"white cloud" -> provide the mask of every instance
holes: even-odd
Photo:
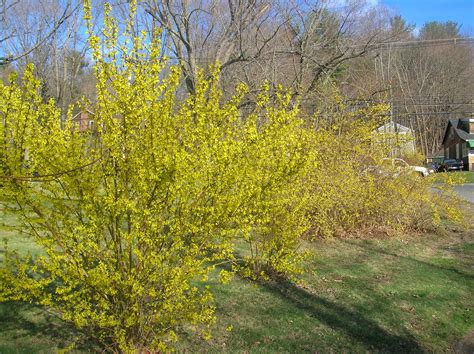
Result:
[[[417,37],[418,37],[419,33],[420,33],[421,27],[414,27],[414,29],[412,31],[413,35]]]

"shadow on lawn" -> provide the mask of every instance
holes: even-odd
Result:
[[[76,348],[88,350],[93,349],[94,345],[84,344],[84,335],[80,333],[70,324],[64,322],[52,315],[47,313],[39,307],[31,304],[20,302],[5,302],[0,304],[0,337],[6,337],[19,343],[20,347],[15,350],[21,352],[30,348],[34,351],[42,350],[42,348],[35,347],[36,345],[48,347],[56,346],[63,349],[76,340]],[[41,339],[41,344],[37,343],[38,339]]]
[[[341,331],[356,341],[364,344],[370,351],[374,350],[384,352],[401,352],[406,353],[423,351],[418,345],[414,338],[408,333],[404,336],[391,334],[360,312],[354,311],[311,293],[289,282],[283,280],[276,282],[263,282],[261,285],[302,311],[304,311],[321,322],[336,330]]]
[[[456,268],[443,266],[428,262],[408,256],[402,255],[395,252],[391,252],[384,249],[380,247],[374,245],[368,241],[362,243],[349,240],[345,240],[344,242],[354,246],[362,248],[371,252],[379,253],[385,255],[394,257],[399,258],[412,263],[415,263],[421,266],[434,269],[437,271],[452,273],[454,273],[458,276],[468,281],[474,280],[474,275],[466,273]],[[458,258],[463,258],[462,254],[457,254]]]

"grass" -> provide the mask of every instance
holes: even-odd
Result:
[[[5,213],[0,208],[0,262],[2,258],[4,242],[7,241],[7,246],[11,249],[17,250],[21,255],[25,255],[29,253],[35,255],[41,253],[41,247],[34,243],[30,238],[25,235],[20,234],[18,230],[18,224],[17,219],[14,215]]]
[[[474,238],[472,232],[463,234],[454,233],[447,236],[426,235],[421,237],[374,240],[332,240],[321,242],[317,245],[318,255],[307,263],[307,272],[303,282],[298,285],[287,283],[262,283],[257,285],[238,278],[228,286],[215,285],[219,319],[212,342],[207,343],[198,341],[187,343],[187,349],[205,352],[316,352],[359,352],[374,351],[391,352],[450,351],[469,330],[474,322],[474,305],[472,296],[474,289]],[[231,332],[225,330],[230,326],[234,326]]]
[[[461,172],[455,171],[457,172],[450,172],[436,173],[430,176],[430,178],[432,178],[434,182],[444,182],[449,178],[454,184],[473,183],[474,183],[474,171],[459,171]]]
[[[474,297],[474,229],[462,232],[453,230],[445,235],[406,235],[388,239],[338,239],[321,241],[313,245],[316,255],[307,261],[305,277],[297,284],[285,282],[255,283],[235,277],[227,286],[211,280],[216,300],[218,321],[212,330],[214,338],[209,341],[185,335],[177,350],[192,352],[355,352],[450,352],[473,327]],[[16,303],[0,304],[0,353],[44,353],[68,346],[75,334],[65,324],[34,306]],[[24,251],[32,247],[20,242]]]
[[[66,324],[56,317],[48,314],[39,307],[28,304],[20,303],[9,302],[0,304],[0,345],[0,353],[4,354],[15,353],[54,353],[69,346],[77,338],[82,337],[70,325]]]
[[[467,172],[466,170],[466,172],[462,172],[463,176],[464,175],[466,183],[474,183],[474,171]]]

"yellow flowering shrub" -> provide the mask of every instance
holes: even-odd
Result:
[[[443,195],[433,192],[431,178],[424,178],[409,168],[393,166],[391,158],[387,158],[395,149],[393,143],[396,139],[402,147],[406,142],[399,138],[395,139],[388,134],[375,133],[376,128],[386,122],[388,107],[379,105],[354,110],[344,105],[339,95],[335,91],[334,96],[338,109],[331,114],[331,122],[325,125],[320,122],[314,136],[314,149],[318,150],[316,164],[309,173],[312,189],[308,214],[312,225],[310,237],[325,237],[350,233],[365,234],[400,231],[408,229],[426,230],[436,228],[440,223],[440,217],[444,216],[456,222],[461,219],[461,212],[443,196],[450,193],[447,186]]]
[[[245,118],[246,122],[245,127],[246,134],[243,146],[245,151],[242,169],[248,173],[241,181],[239,192],[244,194],[243,198],[247,201],[239,216],[240,220],[246,220],[239,231],[242,235],[236,241],[245,243],[243,262],[237,262],[236,267],[243,275],[251,278],[266,277],[275,274],[293,275],[300,272],[299,264],[302,259],[298,253],[301,237],[309,227],[306,215],[308,192],[304,179],[308,168],[314,159],[310,146],[311,132],[307,130],[299,116],[299,109],[295,106],[290,108],[290,94],[279,88],[271,105],[269,88],[264,86],[254,112]]]
[[[264,89],[255,112],[244,118],[237,108],[247,88],[238,86],[236,95],[229,102],[222,102],[217,68],[209,81],[201,77],[196,86],[196,93],[181,101],[176,98],[181,73],[161,59],[160,43],[143,35],[138,38],[132,35],[133,3],[131,17],[119,44],[118,25],[108,14],[111,7],[105,6],[105,39],[90,36],[97,81],[97,101],[88,107],[93,109],[94,129],[80,131],[72,118],[72,109],[64,122],[60,118],[60,111],[53,100],[44,103],[39,94],[40,83],[33,75],[33,67],[28,67],[20,84],[14,76],[9,84],[0,86],[0,132],[2,207],[18,215],[25,231],[45,252],[38,257],[22,256],[7,248],[0,267],[0,300],[29,301],[49,308],[84,331],[92,334],[104,346],[118,351],[147,350],[165,351],[172,348],[182,327],[194,328],[207,338],[206,326],[214,322],[212,294],[202,281],[216,262],[229,261],[251,277],[263,275],[269,270],[281,273],[294,273],[299,271],[297,249],[301,234],[305,231],[302,191],[297,182],[311,155],[306,153],[307,133],[296,109],[289,106],[289,95],[280,90],[276,101],[269,102],[269,89]],[[243,240],[249,247],[250,255],[237,259],[233,248]],[[90,20],[90,5],[85,1],[86,19]],[[222,281],[229,280],[229,274],[221,272]]]

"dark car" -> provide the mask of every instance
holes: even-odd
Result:
[[[444,160],[442,164],[440,165],[439,170],[444,172],[445,171],[459,171],[463,170],[464,165],[462,160],[452,159],[446,159],[448,160]]]

